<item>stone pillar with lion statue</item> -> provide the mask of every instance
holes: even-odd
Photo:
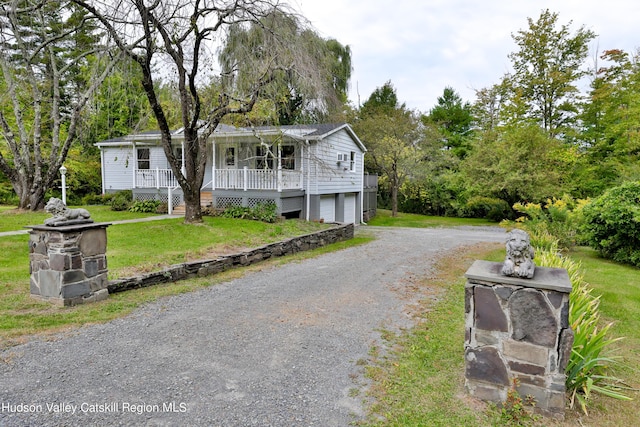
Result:
[[[536,401],[535,411],[543,415],[555,418],[563,418],[565,406],[565,370],[571,353],[573,334],[568,321],[569,303],[571,284],[567,270],[555,268],[535,267],[534,252],[527,233],[515,228],[509,234],[506,245],[506,256],[503,263],[478,260],[466,271],[465,302],[465,385],[469,393],[477,399],[499,403],[506,402],[509,391],[513,389],[522,397],[530,396]]]
[[[45,210],[53,216],[46,219],[43,225],[29,226],[30,280],[30,290],[32,297],[48,301],[59,305],[68,306],[102,300],[108,298],[107,257],[106,259],[107,237],[106,229],[111,223],[95,223],[86,209],[70,209],[60,199],[52,198],[46,203]]]

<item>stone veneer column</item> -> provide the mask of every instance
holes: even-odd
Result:
[[[107,261],[106,257],[107,239],[106,229],[111,223],[88,223],[66,226],[31,226],[29,245],[30,259],[30,290],[33,297],[66,306],[98,301],[108,297]]]
[[[465,274],[467,281],[465,293],[465,385],[470,394],[485,401],[504,402],[515,378],[519,383],[517,390],[521,396],[532,395],[536,400],[536,410],[545,416],[564,417],[565,401],[565,372],[573,342],[573,333],[568,322],[569,298],[571,284],[566,270],[537,267],[533,279],[508,277],[501,274],[502,263],[476,261]]]

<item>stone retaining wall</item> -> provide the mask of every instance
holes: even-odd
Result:
[[[108,286],[109,293],[119,292],[192,278],[205,276],[218,273],[233,268],[249,265],[272,258],[296,253],[321,247],[333,243],[350,239],[354,237],[354,224],[339,224],[333,228],[269,244],[244,252],[220,257],[213,259],[187,262],[170,266],[160,271],[133,277],[111,281]]]

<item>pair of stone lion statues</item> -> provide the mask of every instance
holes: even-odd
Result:
[[[70,223],[79,223],[94,222],[90,218],[90,213],[85,209],[80,208],[74,209],[68,208],[60,199],[51,197],[45,206],[45,211],[53,215],[52,217],[45,220],[44,225],[51,226],[64,225]]]

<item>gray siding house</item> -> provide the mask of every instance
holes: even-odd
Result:
[[[208,143],[206,172],[201,194],[203,202],[217,208],[232,206],[254,206],[259,203],[274,202],[282,216],[330,222],[359,223],[363,220],[364,155],[367,150],[348,124],[320,124],[272,127],[242,128],[220,125],[213,134]],[[136,200],[160,200],[168,203],[171,209],[178,209],[183,202],[181,190],[164,154],[159,132],[147,132],[96,143],[101,152],[103,193],[131,189]],[[176,157],[182,158],[183,142],[181,131],[176,131],[172,136]]]

